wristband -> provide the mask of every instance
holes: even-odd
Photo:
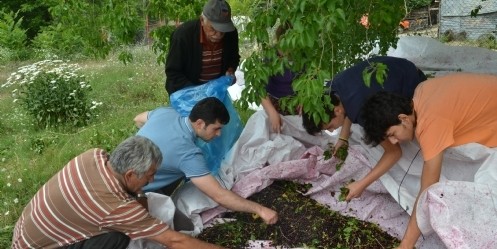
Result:
[[[348,140],[344,138],[340,137],[339,136],[339,140],[340,140],[348,144]]]

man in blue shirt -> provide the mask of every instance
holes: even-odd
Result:
[[[196,187],[220,205],[231,210],[251,213],[259,215],[267,224],[275,224],[279,218],[275,211],[259,204],[243,198],[233,192],[222,187],[216,179],[211,175],[202,151],[195,143],[197,137],[207,142],[220,135],[222,127],[229,122],[229,114],[223,103],[215,97],[208,97],[198,102],[192,109],[189,117],[182,117],[172,107],[160,107],[152,111],[142,113],[136,116],[134,120],[136,124],[140,129],[137,134],[150,139],[159,147],[163,155],[164,160],[158,169],[153,182],[143,188],[144,191],[159,191],[165,188],[175,187],[177,181],[185,178],[190,179]]]

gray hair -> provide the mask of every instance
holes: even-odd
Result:
[[[208,21],[210,23],[212,22],[205,16],[203,12],[201,13],[201,17],[202,17],[204,21]]]
[[[152,165],[160,166],[162,162],[162,154],[159,148],[149,139],[141,136],[132,136],[120,143],[111,154],[109,160],[112,167],[117,173],[122,174],[129,170],[133,170],[138,176],[140,178],[149,170]]]

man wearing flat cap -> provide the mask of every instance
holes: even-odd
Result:
[[[224,0],[210,0],[204,5],[202,13],[199,19],[191,20],[184,23],[175,30],[172,35],[165,68],[166,78],[166,89],[169,95],[177,91],[186,87],[200,85],[224,75],[233,75],[239,63],[240,59],[238,43],[238,33],[231,19],[231,9],[228,3]]]

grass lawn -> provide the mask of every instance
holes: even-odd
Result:
[[[98,107],[98,117],[86,127],[76,128],[39,130],[34,127],[32,119],[26,114],[18,103],[14,103],[14,98],[10,95],[15,87],[0,88],[0,167],[0,248],[10,248],[13,228],[24,207],[42,185],[64,166],[70,160],[86,150],[97,147],[110,151],[123,140],[137,131],[134,125],[133,119],[137,114],[154,108],[160,105],[167,105],[168,97],[164,87],[164,65],[157,65],[156,57],[148,47],[136,47],[134,51],[134,59],[133,63],[126,65],[117,60],[117,55],[104,60],[70,61],[80,65],[92,88],[90,99],[104,103]],[[0,65],[0,85],[4,84],[9,76],[20,67],[32,62],[24,62],[5,65]],[[246,122],[252,111],[240,111],[241,119]]]
[[[135,61],[131,64],[125,65],[112,56],[108,60],[70,62],[79,64],[92,87],[90,94],[90,99],[104,103],[99,108],[98,117],[89,125],[81,128],[36,130],[32,124],[32,120],[23,112],[18,103],[14,103],[11,94],[12,88],[0,88],[0,155],[0,248],[10,248],[13,227],[24,207],[40,187],[53,175],[75,156],[91,148],[97,147],[111,150],[125,138],[135,133],[136,129],[132,120],[139,113],[167,103],[167,96],[164,86],[164,67],[157,64],[155,55],[145,47],[135,49]],[[15,72],[20,65],[7,65],[0,68],[0,85],[4,83],[11,73]]]

